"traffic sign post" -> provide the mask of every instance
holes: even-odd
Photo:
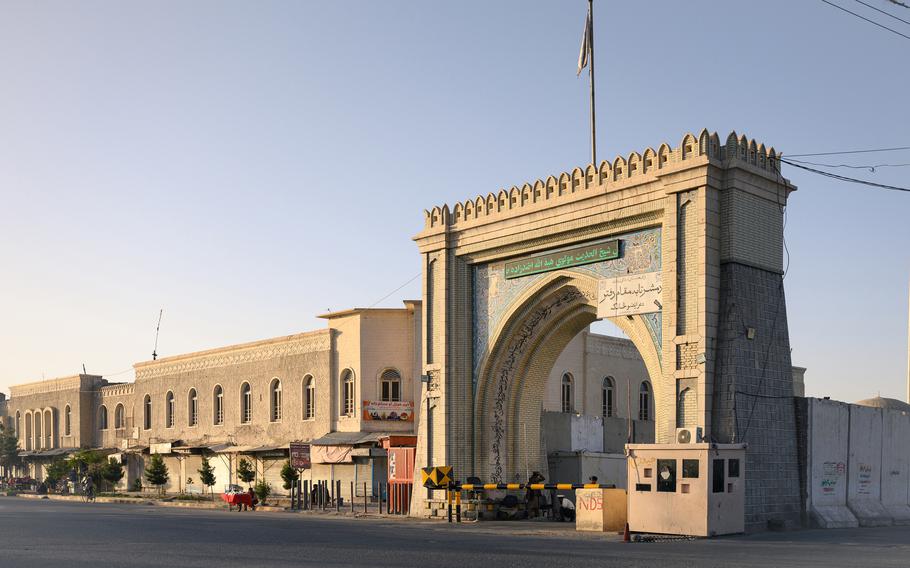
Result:
[[[311,469],[310,444],[307,444],[299,442],[291,442],[289,446],[290,464],[292,468],[299,470]]]
[[[423,486],[428,489],[448,489],[453,483],[453,470],[452,466],[439,466],[435,467],[430,467],[422,468],[421,474]]]

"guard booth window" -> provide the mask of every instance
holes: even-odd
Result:
[[[728,477],[733,478],[738,478],[740,475],[739,471],[740,469],[740,463],[739,459],[729,459],[728,462]]]
[[[683,470],[682,474],[683,478],[699,478],[699,460],[695,459],[683,459]]]
[[[661,460],[657,460],[657,492],[676,492],[677,462],[675,459],[670,459]]]
[[[723,493],[724,491],[725,478],[724,471],[725,460],[721,459],[713,459],[713,482],[712,484],[714,493]]]

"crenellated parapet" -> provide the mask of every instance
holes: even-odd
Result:
[[[495,216],[504,212],[543,202],[556,202],[566,197],[595,188],[608,191],[612,188],[624,185],[634,178],[654,177],[687,161],[706,158],[720,162],[742,162],[777,175],[777,155],[775,150],[735,132],[729,134],[725,143],[721,144],[718,135],[703,129],[698,136],[688,133],[674,149],[664,142],[656,150],[649,147],[643,153],[633,152],[626,157],[618,156],[612,161],[603,161],[597,166],[590,164],[585,168],[577,167],[570,171],[499,191],[457,203],[451,208],[447,205],[437,206],[425,211],[425,229],[437,228]]]
[[[332,332],[328,328],[304,333],[218,348],[138,363],[134,365],[136,380],[138,381],[176,374],[223,367],[240,364],[276,359],[283,357],[328,351],[332,348]]]
[[[102,387],[98,390],[98,395],[103,398],[125,396],[133,395],[135,390],[134,383],[118,383],[114,384],[110,384]]]

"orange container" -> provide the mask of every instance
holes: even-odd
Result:
[[[389,447],[388,452],[389,507],[389,514],[404,514],[408,513],[411,493],[413,489],[415,454],[416,447]]]

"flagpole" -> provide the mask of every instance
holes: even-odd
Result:
[[[593,0],[589,0],[589,10],[590,24],[589,35],[590,39],[589,54],[590,92],[591,126],[591,149],[592,163],[596,169],[598,166],[596,156],[596,132],[595,109],[595,74],[594,69],[595,65],[594,58],[594,29]]]

